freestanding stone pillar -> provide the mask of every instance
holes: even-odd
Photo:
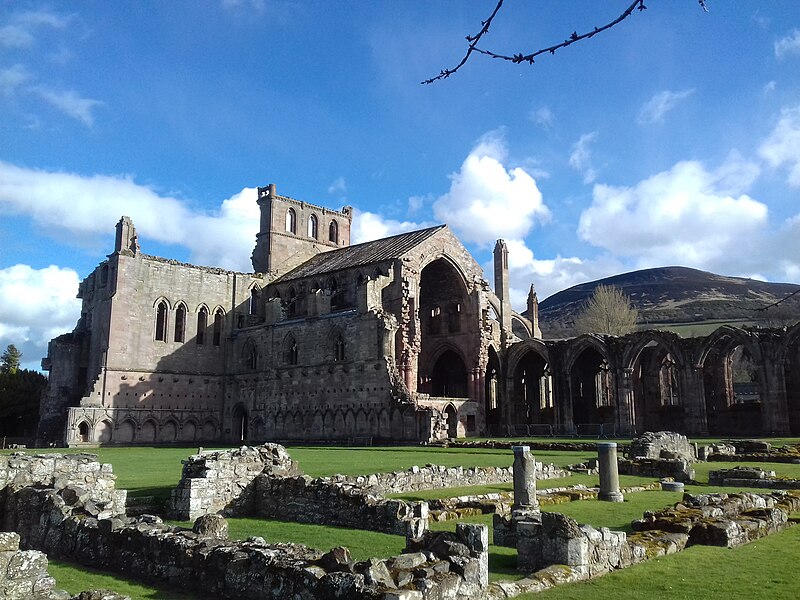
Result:
[[[538,501],[536,495],[536,480],[535,459],[530,453],[530,446],[513,446],[514,457],[513,468],[514,502],[512,506],[512,519],[517,520],[521,519],[527,520],[540,514]]]
[[[619,478],[617,458],[617,444],[613,442],[598,442],[598,460],[599,466],[600,488],[598,500],[613,502],[621,502],[625,499],[619,488]],[[515,488],[516,486],[516,477],[515,479]]]

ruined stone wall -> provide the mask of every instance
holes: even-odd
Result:
[[[696,454],[695,449],[686,436],[678,433],[667,431],[647,432],[633,439],[627,450],[628,458],[669,459],[682,459],[690,462],[696,460]]]
[[[685,482],[693,480],[696,472],[688,461],[680,459],[648,459],[644,458],[632,460],[618,459],[618,470],[619,474],[656,478],[674,478],[676,481]]]
[[[431,489],[475,486],[513,482],[513,467],[448,467],[440,465],[427,465],[423,467],[414,466],[406,470],[352,477],[339,476],[327,479],[345,482],[364,487],[372,493],[389,494]],[[551,479],[571,476],[571,472],[555,465],[536,462],[536,479]]]
[[[12,532],[0,532],[0,600],[18,600],[23,598],[33,600],[44,600],[55,596],[55,580],[47,573],[48,559],[43,553],[33,550],[23,551],[19,549],[19,535]]]
[[[28,486],[49,487],[59,490],[70,488],[74,494],[84,502],[90,502],[99,514],[110,516],[124,514],[127,491],[115,489],[115,478],[111,465],[98,463],[96,455],[84,454],[41,454],[31,455],[21,452],[16,452],[8,455],[0,455],[0,508],[3,490],[9,486],[23,487]]]
[[[256,513],[256,486],[253,479],[261,475],[284,477],[299,475],[301,471],[282,446],[275,444],[265,444],[258,447],[242,447],[238,449],[204,453],[191,456],[184,460],[181,480],[171,494],[171,513],[174,518],[182,520],[193,520],[202,515],[217,513],[229,515],[251,515]]]

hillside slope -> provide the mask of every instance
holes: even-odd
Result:
[[[640,313],[639,323],[641,327],[680,323],[699,323],[709,321],[770,321],[769,324],[778,325],[778,321],[800,319],[800,293],[766,313],[755,309],[769,305],[799,289],[800,284],[764,282],[745,278],[723,276],[690,268],[672,266],[635,271],[577,285],[552,295],[540,303],[540,321],[543,331],[557,334],[568,332],[575,317],[598,284],[613,285],[623,290]]]

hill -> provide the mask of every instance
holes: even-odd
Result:
[[[612,285],[622,289],[640,313],[639,326],[645,328],[687,323],[720,322],[758,323],[767,326],[782,326],[800,319],[800,293],[766,312],[755,310],[769,305],[800,289],[800,284],[764,282],[745,278],[724,276],[685,267],[670,266],[635,271],[577,285],[552,295],[540,303],[540,323],[545,337],[557,337],[570,334],[572,322],[598,285]]]

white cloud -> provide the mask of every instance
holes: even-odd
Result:
[[[794,187],[800,187],[800,106],[792,108],[783,109],[780,120],[767,139],[763,142],[758,151],[760,156],[766,160],[773,167],[780,167],[785,165],[789,171],[787,182]]]
[[[553,125],[554,115],[551,109],[547,106],[543,106],[531,111],[529,117],[532,122],[544,129],[549,129]]]
[[[375,213],[354,209],[353,224],[351,231],[351,244],[357,244],[398,234],[425,228],[433,225],[433,223],[424,222],[402,221],[387,219],[380,215]]]
[[[20,86],[30,80],[31,75],[23,65],[17,64],[5,69],[0,70],[0,93],[7,96],[13,95]]]
[[[37,224],[45,228],[55,228],[81,236],[110,233],[122,214],[132,217],[141,238],[182,245],[190,250],[192,262],[243,271],[250,271],[249,258],[259,226],[259,210],[256,203],[256,189],[248,188],[222,202],[218,210],[208,213],[194,213],[183,200],[161,195],[149,187],[135,183],[130,176],[81,175],[28,169],[0,161],[0,212],[28,215]],[[148,252],[145,243],[142,251]]]
[[[582,173],[584,183],[592,183],[596,178],[596,171],[592,165],[590,145],[597,140],[597,132],[590,132],[592,133],[583,134],[573,146],[569,159],[569,165],[577,171]]]
[[[459,172],[452,174],[450,190],[434,202],[433,209],[436,219],[448,224],[463,241],[476,243],[483,246],[492,245],[497,238],[516,239],[524,237],[536,223],[546,221],[551,216],[533,177],[521,167],[507,169],[503,163],[506,159],[506,147],[501,137],[494,132],[483,137],[462,164]]]
[[[331,183],[328,188],[328,194],[343,194],[346,190],[346,182],[344,177],[340,176]]]
[[[18,13],[10,17],[4,25],[0,26],[0,45],[8,47],[23,48],[33,46],[36,40],[36,30],[41,27],[48,27],[58,29],[65,28],[70,18],[43,10]]]
[[[74,270],[51,266],[41,269],[34,269],[27,265],[19,264],[0,270],[0,349],[4,349],[10,344],[14,344],[23,353],[22,362],[24,368],[39,369],[41,359],[47,354],[47,344],[50,339],[73,329],[80,314],[81,302],[76,297],[79,280],[78,275]]]
[[[692,95],[695,91],[694,88],[675,92],[667,90],[657,93],[642,105],[636,121],[640,124],[650,124],[663,122],[664,116],[678,105],[678,103]]]
[[[785,36],[774,43],[774,50],[776,58],[781,59],[791,55],[800,55],[800,29],[795,28]]]
[[[670,170],[655,175],[631,187],[614,186],[597,184],[594,188],[592,205],[581,214],[578,232],[582,239],[617,256],[632,259],[639,268],[672,264],[685,265],[724,272],[739,272],[744,264],[758,258],[752,255],[767,225],[767,206],[745,195],[725,195],[731,188],[730,168],[724,165],[714,173],[709,171],[698,161],[685,161],[677,164]]]
[[[104,105],[101,101],[80,97],[74,90],[52,90],[42,87],[38,87],[33,90],[44,100],[70,117],[80,121],[88,127],[92,127],[94,119],[92,112],[94,108]]]

